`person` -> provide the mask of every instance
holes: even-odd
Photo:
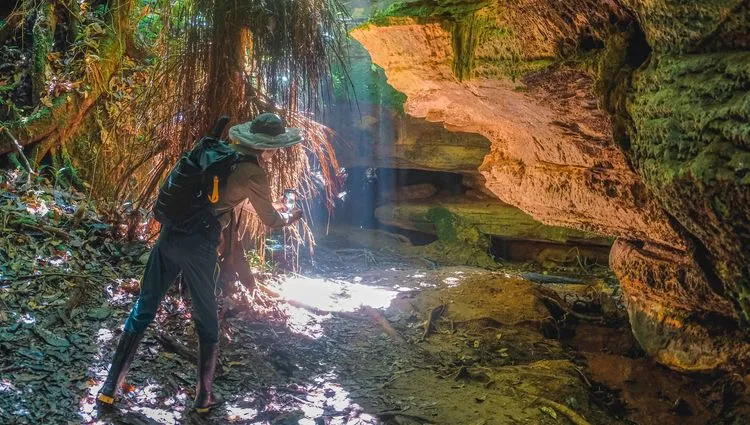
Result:
[[[235,126],[229,129],[230,145],[240,156],[220,193],[219,201],[211,205],[213,221],[191,233],[183,233],[162,225],[159,237],[150,254],[141,284],[139,297],[126,321],[106,379],[97,396],[97,403],[103,407],[113,405],[117,389],[121,386],[139,344],[148,326],[154,319],[158,308],[168,289],[180,272],[190,291],[192,303],[192,315],[199,340],[197,385],[193,408],[200,413],[205,413],[223,401],[211,391],[218,353],[219,327],[217,313],[216,289],[217,249],[222,231],[229,226],[233,210],[249,202],[262,222],[268,227],[277,228],[292,224],[301,218],[302,212],[297,208],[287,211],[273,203],[267,177],[260,163],[267,161],[275,150],[291,146],[302,140],[299,129],[285,127],[282,119],[274,113],[262,113],[252,121]]]

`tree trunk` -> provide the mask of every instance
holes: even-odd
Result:
[[[55,40],[55,31],[57,22],[57,18],[55,14],[55,3],[52,1],[42,2],[38,9],[35,22],[33,27],[32,72],[32,100],[34,104],[38,104],[45,91],[47,91],[47,85],[50,75],[50,70],[48,56],[51,52],[53,48]]]
[[[73,92],[65,93],[51,101],[51,106],[42,106],[26,119],[13,122],[7,125],[18,138],[21,146],[27,146],[44,140],[51,139],[41,149],[37,149],[37,157],[42,156],[51,148],[65,141],[74,134],[100,96],[105,93],[110,79],[117,71],[126,49],[126,43],[130,30],[129,18],[133,8],[134,0],[111,0],[111,10],[105,38],[100,42],[98,52],[86,56],[86,74],[83,80],[92,88],[84,95]],[[12,142],[3,137],[0,141],[0,155],[13,151]]]

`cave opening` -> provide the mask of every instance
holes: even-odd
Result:
[[[414,169],[361,167],[351,167],[346,170],[346,181],[341,204],[336,209],[332,224],[343,224],[364,229],[392,231],[408,237],[411,242],[417,245],[424,245],[437,240],[436,236],[429,233],[395,227],[380,222],[375,215],[376,209],[384,204],[420,200],[442,195],[459,195],[467,190],[462,184],[463,178],[460,174],[445,172]]]
[[[445,234],[439,213],[445,209],[449,213],[452,226],[474,228],[481,237],[486,239],[486,254],[497,263],[535,263],[545,268],[553,269],[568,265],[583,268],[599,266],[607,268],[610,244],[602,240],[589,241],[574,238],[564,239],[551,237],[543,231],[536,230],[516,232],[513,228],[522,220],[526,226],[547,229],[546,226],[513,207],[504,203],[482,189],[478,176],[467,176],[457,173],[416,169],[397,168],[351,167],[346,170],[346,183],[330,224],[334,226],[349,226],[364,230],[384,231],[406,237],[414,246],[424,246],[440,240]],[[498,211],[487,213],[483,208]],[[507,219],[509,214],[518,218]]]

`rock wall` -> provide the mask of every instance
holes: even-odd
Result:
[[[383,68],[390,84],[408,97],[403,109],[410,115],[441,124],[448,130],[481,134],[492,143],[479,168],[488,190],[505,202],[518,207],[543,222],[618,237],[609,262],[619,278],[628,303],[634,333],[646,350],[660,361],[676,369],[699,371],[718,367],[731,368],[748,365],[748,336],[736,319],[747,318],[750,256],[748,150],[750,144],[747,52],[749,23],[746,1],[627,0],[622,2],[563,2],[525,0],[510,2],[417,2],[390,8],[391,15],[354,30],[351,34],[369,51],[374,62]],[[641,32],[646,36],[643,46],[633,44]]]
[[[421,24],[406,20],[401,24],[355,30],[352,35],[370,51],[374,61],[385,68],[389,84],[409,96],[404,109],[410,115],[441,123],[449,130],[481,134],[493,144],[479,169],[486,180],[486,187],[502,200],[520,208],[540,221],[610,235],[651,239],[670,246],[683,247],[679,238],[669,225],[663,211],[630,168],[624,155],[612,141],[610,125],[606,113],[598,108],[592,92],[593,80],[584,73],[570,69],[549,71],[549,75],[530,81],[528,85],[504,79],[484,78],[461,82],[453,77],[451,35],[438,23]],[[550,81],[561,81],[563,86],[551,85]]]
[[[667,211],[681,224],[694,240],[699,255],[717,292],[726,294],[746,324],[750,322],[750,6],[748,1],[713,1],[697,4],[673,0],[632,5],[644,21],[644,30],[654,51],[650,61],[635,73],[627,102],[627,109],[633,121],[629,146],[627,152],[639,173]],[[668,23],[664,18],[671,10],[682,19]]]
[[[553,242],[561,244],[572,244],[594,245],[606,247],[611,246],[611,241],[598,235],[572,229],[546,225],[535,220],[519,209],[495,199],[472,199],[465,196],[455,197],[434,197],[412,201],[399,201],[395,203],[381,205],[375,211],[375,216],[384,224],[396,227],[428,233],[436,233],[436,225],[430,218],[430,212],[436,208],[442,208],[477,228],[484,234],[514,240]]]
[[[480,164],[489,151],[490,143],[486,138],[474,133],[462,133],[450,132],[438,123],[434,123],[410,116],[404,116],[391,108],[376,104],[360,102],[357,108],[351,108],[340,106],[333,110],[325,124],[336,130],[337,136],[336,152],[339,163],[345,167],[367,167],[413,169],[452,172],[468,176],[479,175],[477,164]]]

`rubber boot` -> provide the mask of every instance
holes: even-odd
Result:
[[[205,414],[212,408],[222,404],[223,400],[212,392],[212,388],[218,354],[218,343],[209,344],[203,343],[199,343],[198,370],[198,381],[196,391],[196,395],[193,406],[196,412],[200,414]]]
[[[120,339],[115,353],[105,382],[97,395],[97,404],[102,407],[108,407],[113,405],[117,389],[121,386],[129,368],[138,346],[144,334],[127,331],[124,331]]]

